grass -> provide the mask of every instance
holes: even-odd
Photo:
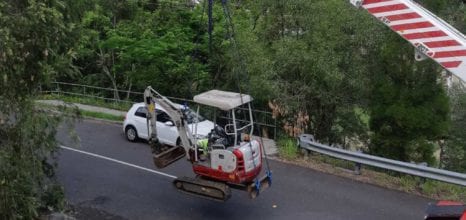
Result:
[[[124,116],[118,116],[106,113],[89,111],[88,111],[80,109],[76,111],[80,112],[78,114],[81,116],[92,118],[101,119],[112,121],[121,122],[124,120]],[[53,110],[57,111],[56,110],[60,111],[60,107],[42,103],[36,103],[37,106],[43,109]]]
[[[298,150],[295,139],[287,138],[283,138],[279,139],[277,144],[280,157],[290,160],[294,159],[298,157]]]
[[[70,96],[66,95],[50,94],[46,94],[38,97],[38,99],[49,100],[61,100],[65,102],[72,103],[77,103],[95,106],[107,108],[117,110],[123,111],[127,111],[132,105],[132,103],[121,101],[120,102],[108,101],[103,99],[87,97]]]
[[[466,188],[464,187],[454,185],[436,181],[432,181],[428,180],[422,186],[422,191],[434,199],[434,197],[441,198],[446,200],[461,201],[465,203],[466,203]]]
[[[312,157],[316,160],[320,162],[328,164],[334,167],[342,168],[344,169],[353,170],[356,163],[348,161],[331,157],[323,155],[322,156],[318,156]]]
[[[125,118],[121,116],[117,116],[110,114],[98,112],[94,112],[81,110],[80,111],[82,115],[82,116],[86,117],[102,119],[113,121],[122,122],[124,119]]]

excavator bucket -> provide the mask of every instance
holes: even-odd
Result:
[[[177,147],[172,147],[166,148],[159,152],[153,151],[153,161],[156,167],[159,168],[163,168],[176,161],[182,158],[186,155],[186,152],[184,148],[180,146],[175,146]]]

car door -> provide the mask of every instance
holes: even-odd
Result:
[[[135,126],[138,133],[138,137],[147,140],[149,136],[148,137],[147,122],[147,110],[145,106],[142,106],[137,109],[134,114]]]
[[[167,113],[160,109],[156,109],[157,115],[157,130],[159,138],[160,141],[167,144],[172,145],[174,146],[178,137],[178,132],[175,125],[173,121]]]

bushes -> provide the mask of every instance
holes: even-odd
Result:
[[[298,148],[296,142],[296,140],[292,138],[282,138],[278,141],[277,145],[278,144],[279,155],[284,158],[287,159],[293,159],[297,158],[298,154]]]

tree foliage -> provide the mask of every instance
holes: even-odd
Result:
[[[347,137],[357,137],[364,141],[369,131],[362,116],[369,115],[371,138],[370,151],[379,155],[407,161],[411,160],[418,161],[433,162],[434,143],[443,138],[448,128],[448,100],[442,87],[438,82],[440,70],[433,62],[427,61],[417,64],[413,61],[412,47],[374,18],[349,6],[347,2],[337,1],[309,1],[291,0],[289,1],[259,1],[252,6],[257,10],[250,17],[254,24],[248,28],[254,31],[254,36],[245,31],[243,42],[253,41],[258,49],[248,43],[249,56],[253,79],[261,79],[260,86],[255,92],[267,89],[272,108],[282,119],[286,130],[290,130],[293,136],[304,131],[312,133],[321,141],[344,144]],[[386,126],[394,128],[391,134],[386,132]]]
[[[385,61],[385,65],[378,65],[373,70],[379,73],[374,79],[370,108],[370,125],[373,132],[370,149],[375,154],[384,156],[404,161],[412,161],[433,163],[434,143],[444,138],[448,129],[449,103],[443,88],[437,79],[438,75],[436,64],[427,60],[416,64],[412,57],[412,48],[402,42],[395,44],[397,38],[384,45],[381,51],[380,58]]]
[[[63,191],[53,180],[53,168],[51,164],[51,156],[57,149],[55,134],[61,117],[55,116],[50,116],[34,107],[33,100],[38,91],[39,85],[46,84],[60,73],[74,73],[71,63],[74,52],[69,49],[74,39],[72,26],[64,22],[63,9],[63,2],[52,0],[13,0],[0,2],[0,86],[0,116],[0,219],[32,219],[37,217],[39,209],[50,210],[63,208]]]
[[[314,134],[318,139],[342,143],[340,138],[359,129],[364,130],[358,118],[354,117],[356,124],[350,129],[342,118],[345,113],[350,117],[355,116],[353,108],[359,104],[359,99],[356,94],[361,94],[360,84],[355,82],[361,79],[359,69],[350,64],[363,56],[357,50],[360,45],[355,39],[360,36],[357,30],[362,27],[356,21],[351,19],[352,9],[346,7],[338,1],[296,1],[259,1],[251,6],[256,9],[255,13],[246,14],[251,22],[244,24],[239,23],[239,34],[240,44],[244,44],[243,51],[243,56],[247,57],[247,64],[250,75],[249,85],[254,89],[252,93],[257,93],[259,97],[270,101],[270,104],[281,117],[284,126],[300,132],[305,130]],[[307,120],[302,128],[296,130],[297,122],[304,118]],[[350,92],[354,92],[355,96],[350,97]]]
[[[150,84],[164,94],[170,93],[174,96],[188,96],[192,94],[192,89],[196,90],[202,80],[206,78],[206,67],[201,55],[194,57],[193,55],[196,48],[195,42],[203,37],[199,25],[199,17],[187,6],[180,3],[171,5],[159,4],[154,5],[153,1],[116,1],[96,0],[91,3],[92,7],[83,13],[80,25],[82,35],[79,42],[79,55],[76,64],[82,67],[83,81],[89,84],[95,84],[101,86],[109,86],[115,89],[141,89]],[[120,98],[115,92],[115,98]],[[168,82],[178,82],[173,84]]]
[[[466,126],[466,95],[463,88],[457,86],[453,86],[450,90],[451,103],[452,125],[449,131],[448,138],[446,145],[442,150],[441,158],[441,162],[444,168],[460,172],[466,172],[466,129],[464,129]]]

